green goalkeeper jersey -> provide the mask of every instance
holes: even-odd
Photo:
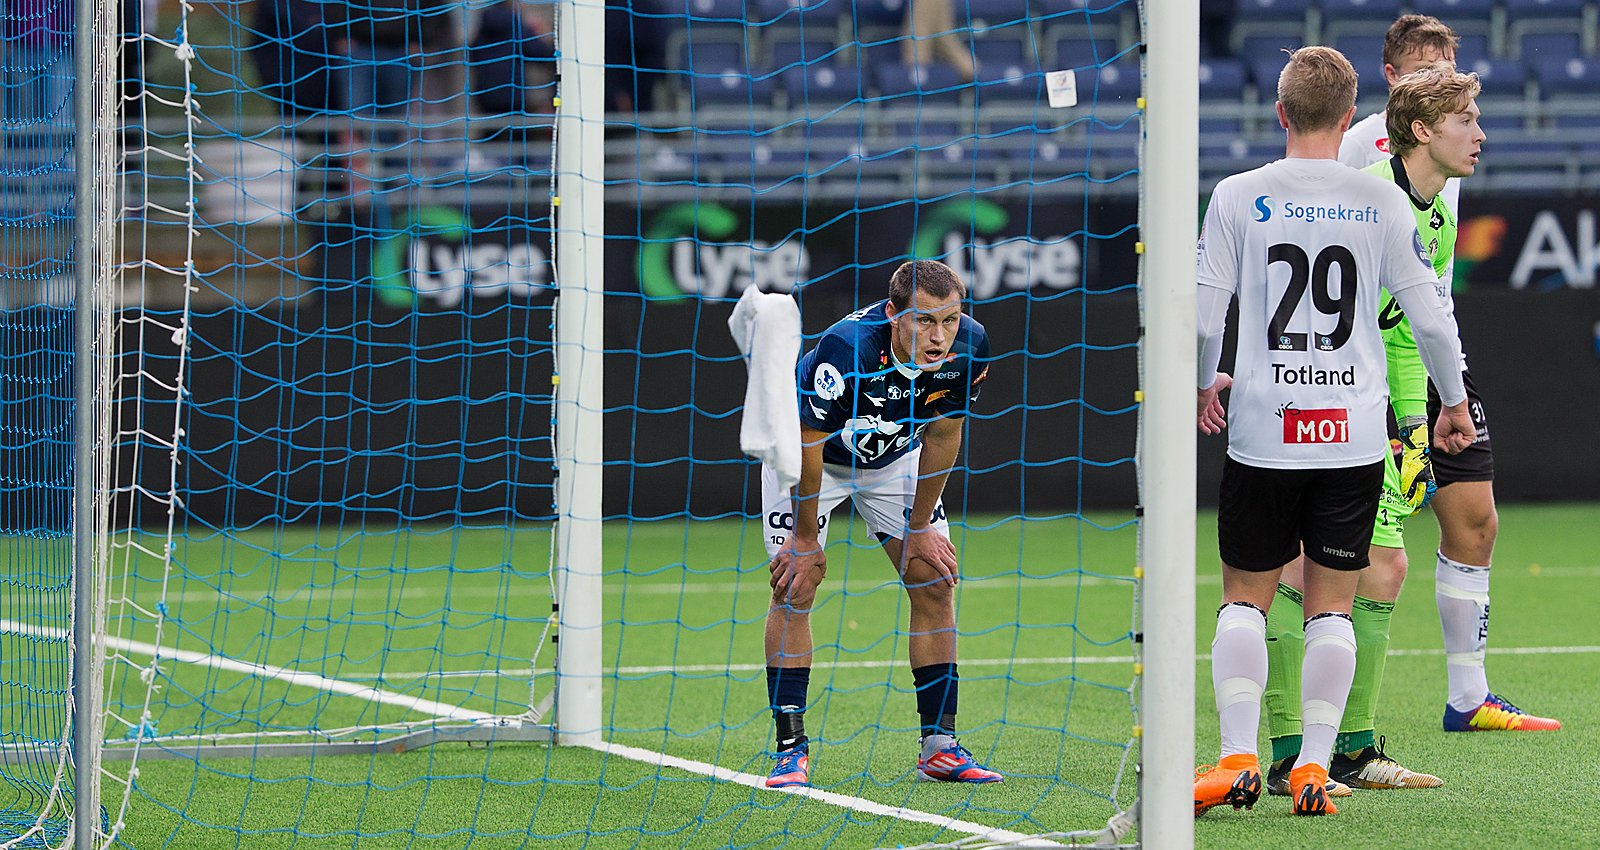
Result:
[[[1379,325],[1385,348],[1390,402],[1397,420],[1426,415],[1427,377],[1409,321],[1388,290],[1381,294]],[[1405,190],[1410,200],[1422,244],[1430,257],[1441,287],[1447,287],[1452,265],[1457,229],[1456,220],[1447,205],[1442,192],[1435,196],[1430,205],[1419,207],[1400,158],[1396,156],[1373,164],[1363,170],[1394,182]]]

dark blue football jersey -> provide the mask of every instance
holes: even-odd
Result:
[[[917,447],[926,425],[937,418],[965,416],[976,401],[987,373],[989,348],[986,332],[980,323],[963,313],[946,365],[934,372],[896,364],[891,352],[891,330],[885,310],[886,299],[858,310],[835,323],[819,338],[816,347],[800,358],[797,371],[801,422],[808,427],[831,434],[824,446],[824,462],[861,468],[882,468]]]

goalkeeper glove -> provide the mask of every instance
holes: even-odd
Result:
[[[1399,426],[1399,438],[1392,446],[1397,454],[1396,462],[1400,478],[1400,494],[1414,513],[1421,510],[1430,500],[1437,490],[1432,468],[1427,422],[1425,417],[1406,417]]]

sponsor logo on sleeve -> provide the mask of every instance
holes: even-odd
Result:
[[[814,378],[814,390],[817,396],[825,401],[832,401],[837,399],[844,393],[844,380],[836,367],[829,363],[824,362],[818,366]]]

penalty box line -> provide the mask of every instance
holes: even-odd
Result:
[[[814,788],[765,789],[765,777],[637,747],[604,742],[585,746],[600,753],[665,768],[671,768],[725,782],[798,796],[863,813],[936,826],[945,830],[1001,841],[1020,841],[1030,836],[968,821]],[[105,636],[105,647],[119,651],[234,672],[395,706],[447,720],[474,721],[494,719],[494,714],[388,691],[279,666],[247,662],[212,654],[166,647],[141,641]],[[67,630],[0,619],[0,631],[48,640],[61,640],[70,636]]]

